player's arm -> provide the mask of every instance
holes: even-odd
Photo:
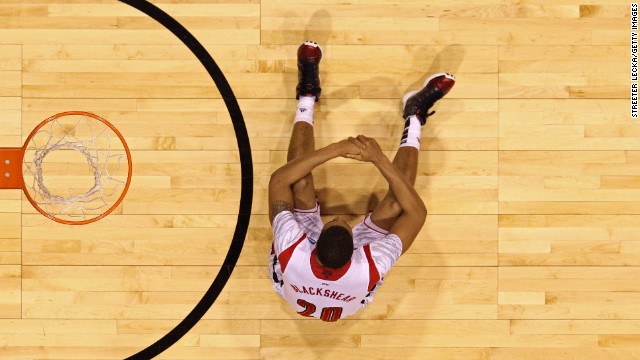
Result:
[[[316,167],[334,158],[358,151],[354,144],[347,140],[343,140],[336,143],[331,144],[325,147],[305,154],[289,162],[278,169],[271,176],[269,186],[269,216],[271,223],[276,215],[283,211],[291,211],[293,208],[293,196],[292,185],[309,173]]]
[[[383,153],[375,139],[360,135],[356,138],[349,139],[360,148],[361,154],[354,156],[348,155],[348,157],[364,161],[369,161],[374,164],[389,183],[389,187],[401,208],[402,208],[402,213],[391,228],[389,232],[396,235],[401,239],[403,246],[403,253],[409,248],[417,236],[425,222],[427,214],[426,206],[412,185],[406,178],[392,163]]]

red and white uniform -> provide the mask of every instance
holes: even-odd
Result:
[[[318,205],[315,209],[303,211],[299,210],[281,212],[273,220],[274,243],[271,255],[270,269],[274,290],[300,314],[304,316],[319,318],[325,321],[334,321],[352,315],[372,301],[377,289],[382,283],[382,279],[396,262],[402,252],[402,243],[397,236],[375,226],[367,215],[364,221],[353,228],[354,250],[350,262],[340,269],[332,269],[321,266],[317,261],[315,255],[316,240],[323,226]]]

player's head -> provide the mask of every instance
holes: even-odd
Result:
[[[326,224],[321,232],[316,245],[316,252],[318,261],[324,266],[330,268],[337,269],[347,264],[351,258],[353,251],[353,238],[351,229],[347,223],[337,218]]]

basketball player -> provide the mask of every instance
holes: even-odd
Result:
[[[426,207],[413,187],[415,182],[420,144],[421,127],[433,113],[428,110],[454,86],[455,79],[452,75],[443,73],[430,76],[421,90],[408,93],[403,98],[405,127],[396,156],[392,162],[384,155],[375,139],[361,135],[334,143],[315,151],[313,122],[314,106],[320,96],[319,65],[323,52],[317,43],[306,41],[297,51],[299,80],[296,90],[299,101],[288,151],[287,163],[272,174],[269,185],[269,215],[274,235],[274,241],[271,252],[270,271],[275,291],[301,315],[331,322],[350,316],[371,302],[384,277],[402,254],[408,250],[424,224],[427,213]],[[365,216],[362,222],[353,227],[339,217],[322,224],[311,172],[316,167],[337,156],[372,163],[389,183],[389,191],[372,212]]]

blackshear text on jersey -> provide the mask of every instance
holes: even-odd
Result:
[[[302,293],[306,294],[326,297],[337,300],[346,302],[350,302],[356,299],[356,297],[351,296],[341,293],[327,289],[310,287],[301,286],[297,286],[292,284],[290,284],[293,290],[298,293]]]

